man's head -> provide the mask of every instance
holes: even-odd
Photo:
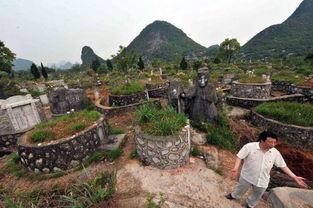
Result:
[[[257,141],[258,141],[267,149],[269,149],[275,146],[277,142],[278,138],[276,134],[270,131],[262,131],[264,132],[260,133],[259,137]]]
[[[203,68],[198,69],[197,81],[199,86],[203,88],[204,87],[207,85],[209,77],[209,69],[207,67],[203,67]]]

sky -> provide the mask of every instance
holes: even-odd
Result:
[[[17,57],[30,60],[38,64],[42,62],[46,64],[51,63],[57,63],[62,60],[73,62],[81,62],[80,56],[82,47],[86,45],[91,47],[97,55],[106,59],[117,53],[119,45],[126,46],[149,24],[157,20],[167,21],[185,32],[191,39],[206,47],[220,43],[227,38],[236,38],[242,46],[250,39],[258,33],[270,25],[283,23],[296,9],[303,0],[0,0],[0,39]]]

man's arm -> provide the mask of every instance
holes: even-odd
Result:
[[[237,156],[236,158],[234,167],[231,171],[231,177],[232,179],[236,179],[238,175],[239,171],[239,168],[241,164],[242,159],[241,159]]]
[[[304,188],[309,188],[309,186],[304,182],[305,178],[297,176],[286,166],[285,167],[281,167],[282,170],[289,176],[299,185]]]

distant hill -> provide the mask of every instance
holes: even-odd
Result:
[[[74,65],[70,62],[66,61],[61,61],[57,63],[48,63],[47,66],[51,68],[58,69],[67,70],[65,69],[69,69]]]
[[[30,65],[31,66],[33,62],[32,61],[20,58],[17,58],[13,60],[13,65],[12,69],[15,70],[26,70],[30,69]]]
[[[281,24],[271,26],[262,31],[255,36],[244,45],[241,49],[239,53],[246,58],[258,59],[266,57],[285,57],[289,55],[304,55],[313,50],[313,0],[304,0],[290,17]]]
[[[81,57],[82,63],[82,64],[87,66],[91,66],[92,62],[97,59],[98,59],[100,63],[106,63],[105,60],[100,57],[96,54],[94,52],[89,46],[84,46],[82,49]]]
[[[213,45],[207,48],[204,54],[206,56],[215,56],[217,54],[219,47],[219,45],[217,44],[215,45]]]
[[[164,61],[171,62],[179,60],[184,56],[193,57],[203,54],[205,52],[206,48],[197,43],[190,38],[180,29],[169,23],[165,21],[155,21],[144,28],[140,33],[127,47],[127,49],[134,49],[138,55],[142,56],[147,59],[151,60],[155,59],[159,59]]]

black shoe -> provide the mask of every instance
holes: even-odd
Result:
[[[229,195],[225,195],[225,198],[229,199],[230,200],[236,199],[234,197],[233,198],[231,194],[227,194]]]

